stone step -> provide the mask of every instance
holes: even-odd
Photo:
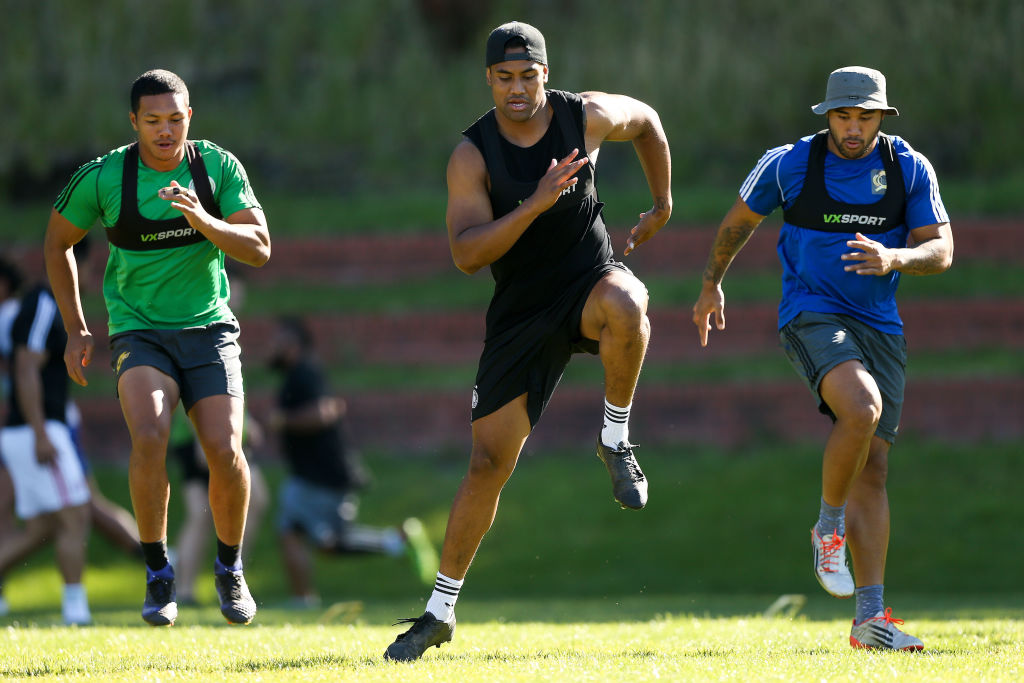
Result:
[[[812,396],[795,377],[789,381],[742,384],[690,384],[670,386],[639,386],[631,420],[631,436],[643,446],[676,445],[683,449],[695,443],[756,449],[760,443],[784,441],[825,442],[830,421],[818,413]],[[1024,378],[919,380],[908,382],[901,433],[965,443],[1024,439],[1024,422],[1020,418],[1020,406],[1024,404]],[[450,448],[466,450],[470,447],[470,391],[364,392],[347,396],[353,440],[361,449],[390,449],[425,456]],[[560,386],[528,444],[528,451],[549,448],[577,448],[583,458],[591,453],[599,428],[602,405],[601,387]],[[124,461],[131,447],[118,404],[112,399],[93,399],[80,402],[84,418],[83,442],[87,452],[96,459]],[[250,409],[258,418],[266,415],[272,398],[264,394],[250,397]]]

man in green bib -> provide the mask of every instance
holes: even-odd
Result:
[[[49,280],[69,337],[64,358],[70,377],[81,386],[87,384],[84,372],[92,357],[93,341],[82,312],[73,247],[98,220],[105,230],[111,247],[102,286],[109,316],[110,345],[117,392],[131,437],[130,490],[147,569],[147,584],[142,616],[151,625],[172,625],[177,616],[173,569],[167,560],[167,512],[169,489],[165,460],[172,415],[179,399],[194,426],[210,467],[210,506],[219,542],[214,574],[223,615],[232,623],[250,623],[257,609],[243,577],[240,550],[249,499],[249,469],[241,448],[243,401],[238,324],[228,305],[229,289],[224,267],[226,256],[259,268],[270,258],[270,239],[265,217],[238,159],[212,142],[187,140],[192,113],[187,87],[180,77],[166,70],[151,70],[138,77],[131,87],[129,119],[139,139],[80,167],[57,199],[48,222],[44,251]]]

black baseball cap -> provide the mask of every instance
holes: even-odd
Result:
[[[522,22],[512,21],[495,28],[489,35],[486,45],[486,67],[505,61],[525,60],[547,65],[546,47],[543,35],[537,28]],[[509,41],[518,38],[526,45],[521,50],[506,56],[506,46]]]

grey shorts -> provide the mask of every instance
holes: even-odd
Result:
[[[206,397],[225,394],[240,398],[244,395],[238,339],[240,330],[237,321],[231,320],[198,327],[175,330],[134,330],[118,334],[110,339],[111,363],[115,378],[115,390],[121,375],[130,368],[140,366],[154,367],[172,378],[178,385],[186,413],[200,400]]]
[[[354,522],[358,512],[358,498],[354,493],[317,486],[297,477],[291,477],[286,481],[281,490],[279,502],[278,528],[281,532],[296,531],[302,533],[319,546],[330,547],[337,545],[339,540],[346,536],[348,527]]]
[[[875,381],[883,401],[882,414],[875,434],[890,443],[894,441],[898,430],[904,397],[906,357],[906,342],[903,334],[886,334],[848,315],[811,312],[805,311],[784,326],[779,333],[781,345],[794,368],[819,401],[819,411],[835,420],[834,414],[821,398],[819,388],[822,378],[832,369],[841,363],[851,360],[859,360]]]

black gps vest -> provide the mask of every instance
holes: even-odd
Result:
[[[902,171],[890,137],[880,133],[877,142],[886,177],[886,192],[879,201],[868,204],[851,204],[833,199],[828,193],[825,184],[825,159],[827,155],[827,131],[821,131],[811,141],[807,170],[802,189],[793,204],[784,211],[784,221],[794,226],[828,232],[851,232],[858,231],[865,234],[880,234],[890,231],[905,222],[906,194]]]
[[[121,189],[121,204],[118,219],[113,226],[105,228],[109,242],[120,248],[133,251],[144,251],[186,246],[204,241],[206,237],[190,226],[186,218],[182,216],[166,220],[153,220],[141,216],[138,209],[138,166],[139,160],[138,143],[134,143],[126,150],[123,169]],[[186,141],[185,151],[195,191],[204,209],[213,217],[223,218],[214,199],[205,164],[194,142]]]

